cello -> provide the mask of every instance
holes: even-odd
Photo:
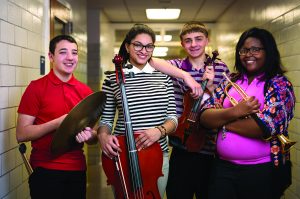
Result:
[[[103,169],[107,177],[107,182],[114,187],[116,199],[160,199],[160,196],[157,183],[158,178],[163,175],[162,172],[162,167],[163,157],[161,148],[158,142],[157,142],[146,148],[140,151],[137,151],[135,139],[138,135],[134,135],[130,117],[129,109],[127,101],[125,86],[125,77],[122,68],[126,67],[121,56],[116,55],[113,60],[115,66],[116,80],[118,85],[119,85],[122,102],[122,106],[124,117],[125,131],[125,135],[117,136],[122,152],[115,158],[111,159],[102,152],[102,163]],[[156,161],[149,161],[149,157],[150,157]]]
[[[204,92],[202,94],[199,98],[194,100],[190,95],[188,91],[185,93],[183,99],[183,105],[184,107],[182,115],[178,118],[178,127],[173,135],[169,136],[171,145],[175,146],[182,149],[187,150],[191,152],[199,152],[205,143],[205,129],[199,125],[199,112],[201,105],[204,101],[210,97],[209,91],[206,88],[208,80],[203,80],[201,83],[201,87]],[[214,68],[215,62],[219,54],[217,50],[212,52],[213,55],[211,59],[209,56],[205,62],[205,68],[211,66]]]

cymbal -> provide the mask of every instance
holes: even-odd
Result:
[[[74,146],[79,145],[75,138],[77,133],[78,133],[86,127],[93,127],[99,119],[102,113],[103,108],[106,100],[106,96],[104,92],[99,91],[89,95],[80,102],[70,111],[54,134],[53,139],[51,145],[51,153],[54,155],[58,155],[66,152],[72,149]]]

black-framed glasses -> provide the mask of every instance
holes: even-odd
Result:
[[[264,50],[264,48],[260,47],[252,47],[250,48],[243,48],[239,50],[239,55],[245,56],[243,55],[246,55],[249,51],[252,55],[256,55],[259,54],[261,50]]]
[[[142,51],[142,50],[144,47],[146,51],[149,52],[153,52],[153,51],[155,47],[155,45],[151,44],[143,45],[140,43],[130,43],[132,44],[135,51]]]

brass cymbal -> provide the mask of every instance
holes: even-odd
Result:
[[[102,113],[103,108],[106,100],[106,96],[104,92],[99,91],[89,95],[85,98],[74,107],[65,118],[59,127],[53,135],[53,139],[51,145],[51,154],[58,155],[64,153],[70,150],[75,146],[79,144],[75,139],[76,134],[78,133],[86,127],[93,127],[99,119]]]

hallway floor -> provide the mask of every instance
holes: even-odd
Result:
[[[87,199],[114,199],[114,198],[111,187],[107,185],[106,178],[106,176],[102,168],[102,165],[98,163],[95,162],[95,164],[89,164],[88,166],[87,179]]]

